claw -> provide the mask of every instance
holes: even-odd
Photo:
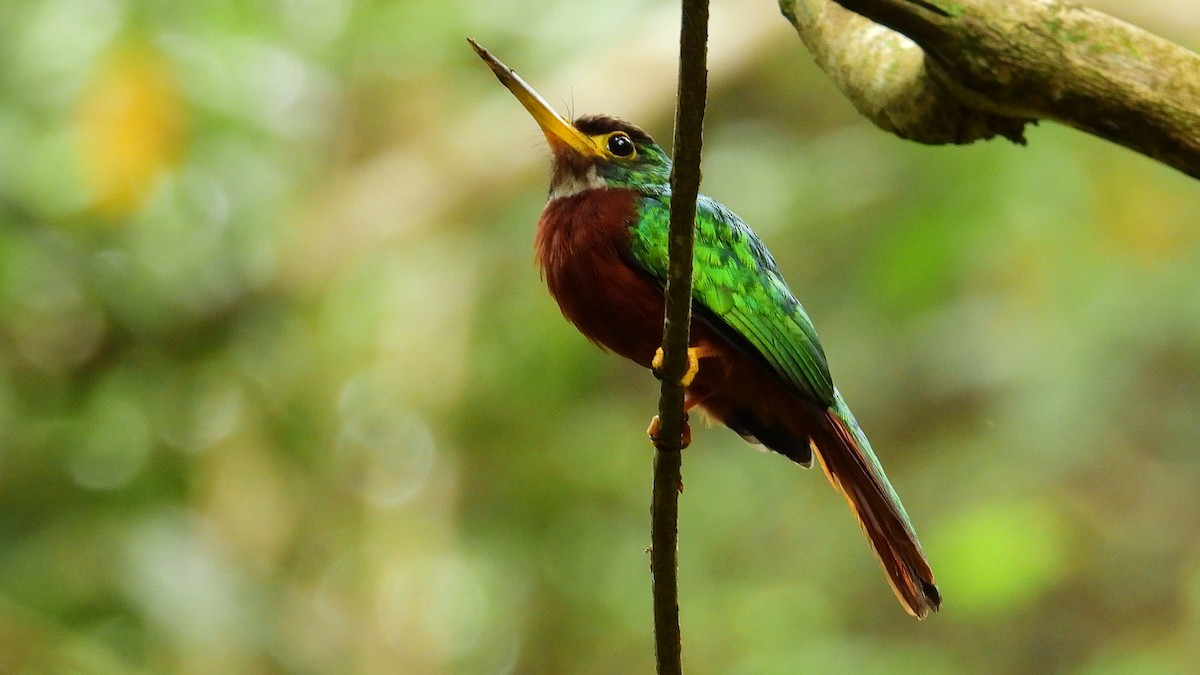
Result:
[[[687,368],[680,381],[680,385],[686,388],[692,383],[699,370],[699,360],[700,356],[697,348],[691,347],[687,349],[687,355],[688,363]],[[651,363],[651,368],[652,372],[657,379],[663,380],[663,351],[660,346],[656,351]]]
[[[660,434],[660,428],[661,424],[659,416],[655,415],[652,419],[650,424],[647,430],[647,434],[654,445],[657,446],[663,441]],[[681,430],[680,443],[679,449],[684,449],[691,445],[692,435],[687,414],[685,413],[683,426]]]
[[[647,435],[653,443],[657,444],[659,440],[660,427],[661,423],[659,415],[655,415],[652,419],[647,429]]]
[[[698,372],[699,368],[699,357],[696,348],[689,348],[687,351],[688,365],[687,369],[682,377],[680,382],[682,386],[686,388],[691,384]]]

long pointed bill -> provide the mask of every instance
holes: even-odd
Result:
[[[468,42],[482,59],[487,63],[499,80],[523,105],[539,125],[551,145],[565,145],[584,157],[592,158],[605,156],[596,142],[578,130],[559,114],[534,90],[527,84],[509,67],[500,61],[469,37]]]

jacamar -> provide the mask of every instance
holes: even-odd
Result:
[[[909,518],[860,427],[831,379],[823,349],[808,315],[788,287],[766,246],[742,220],[714,199],[701,195],[697,204],[693,286],[694,314],[688,358],[685,409],[697,406],[753,444],[760,444],[808,468],[815,454],[832,484],[845,496],[906,611],[919,618],[938,608],[942,598]],[[513,71],[472,40],[470,44],[540,126],[553,152],[553,167],[548,200],[536,226],[535,253],[547,285],[566,317],[592,342],[653,370],[661,367],[669,210],[671,160],[645,131],[625,121],[605,115],[586,115],[571,122],[559,115]]]

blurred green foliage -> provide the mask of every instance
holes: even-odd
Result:
[[[670,2],[575,5],[354,0],[164,3],[129,0],[8,0],[0,26],[0,672],[9,673],[587,673],[649,672],[653,655],[646,548],[650,450],[642,433],[657,394],[649,375],[595,350],[561,319],[531,263],[532,228],[545,192],[544,153],[537,130],[465,45],[473,35],[566,109],[620,114],[669,139],[676,7]],[[1050,124],[1031,129],[1028,147],[917,148],[866,126],[814,68],[772,3],[716,3],[704,188],[760,230],[816,322],[837,378],[905,499],[947,597],[943,612],[920,624],[901,612],[845,507],[820,475],[750,449],[729,431],[700,429],[683,465],[681,584],[685,662],[690,673],[1188,673],[1200,659],[1200,194],[1197,183],[1124,150]],[[1188,44],[1186,3],[1166,3],[1156,28]]]

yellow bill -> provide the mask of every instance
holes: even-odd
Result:
[[[565,145],[585,157],[604,157],[603,149],[597,141],[579,131],[567,120],[561,116],[533,89],[526,83],[509,67],[500,61],[469,37],[468,42],[493,71],[499,80],[523,105],[539,125],[551,145],[559,144]]]

